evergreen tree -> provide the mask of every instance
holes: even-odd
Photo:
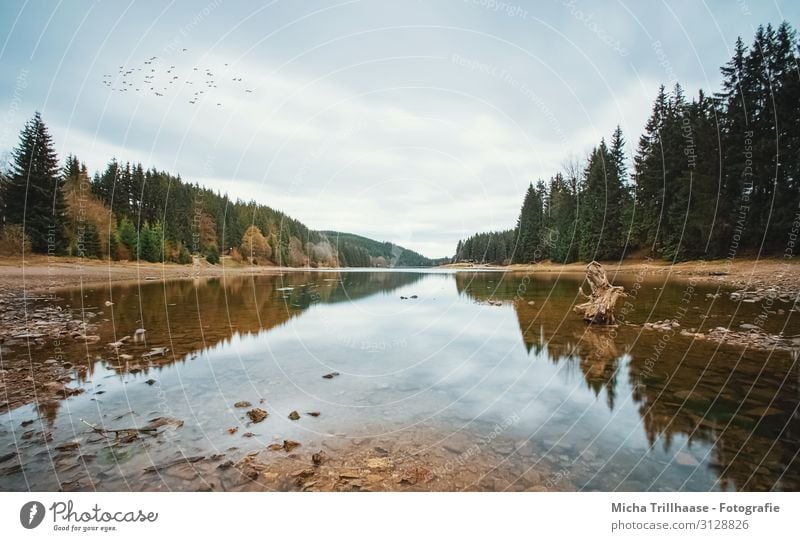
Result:
[[[101,252],[100,239],[95,223],[87,222],[84,227],[82,238],[82,242],[78,243],[79,249],[77,254],[79,257],[94,258],[100,258],[102,254]]]
[[[3,185],[4,218],[7,224],[22,225],[25,234],[30,240],[32,250],[39,253],[62,254],[66,248],[66,239],[64,227],[65,206],[57,158],[51,137],[38,111],[21,132],[19,144],[12,153],[11,171]]]
[[[96,195],[108,206],[113,209],[112,200],[114,193],[119,166],[114,158],[108,164],[104,172],[100,175],[95,175],[92,185],[92,192]]]
[[[207,262],[208,262],[213,265],[214,265],[218,264],[220,260],[219,255],[219,254],[216,248],[211,248],[213,249],[210,249],[206,257]]]
[[[625,188],[620,177],[617,160],[607,146],[604,140],[591,153],[585,173],[581,194],[579,255],[580,259],[588,261],[595,259],[602,260],[620,258],[623,254],[625,243],[626,231],[623,221],[623,206],[626,200]],[[621,137],[617,143],[621,149],[622,142]]]
[[[157,220],[149,231],[149,247],[151,257],[147,260],[151,262],[164,262],[164,251],[165,247],[164,238],[164,231],[160,221]]]
[[[577,218],[577,195],[561,174],[557,174],[550,180],[548,203],[548,220],[550,229],[553,233],[551,237],[550,256],[554,262],[563,263],[569,263],[577,260],[578,255]]]
[[[120,243],[119,239],[118,232],[112,230],[109,235],[108,252],[109,258],[116,261],[120,259],[119,252],[119,247]]]
[[[635,171],[635,206],[636,228],[635,233],[643,244],[647,245],[652,252],[656,250],[662,211],[663,178],[660,161],[661,153],[661,135],[667,112],[667,94],[663,84],[659,89],[657,97],[654,103],[653,110],[645,126],[645,132],[641,135],[636,155],[634,159]]]
[[[544,257],[542,240],[544,220],[543,195],[545,191],[543,182],[538,181],[536,189],[531,182],[526,193],[517,223],[516,232],[516,241],[512,258],[514,263],[527,263],[540,262]]]
[[[139,249],[139,239],[135,227],[131,221],[126,217],[121,220],[118,230],[119,241],[127,249],[129,258],[133,260],[138,259]]]

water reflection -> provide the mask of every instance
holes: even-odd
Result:
[[[746,351],[676,334],[663,346],[658,332],[641,330],[643,321],[672,318],[686,293],[684,285],[645,282],[624,325],[611,329],[588,328],[572,311],[580,280],[562,276],[528,277],[497,273],[347,272],[293,272],[282,275],[127,285],[61,293],[61,306],[96,313],[98,344],[73,344],[67,349],[85,395],[38,404],[39,432],[21,424],[36,416],[32,405],[3,414],[0,448],[20,451],[26,471],[10,471],[0,481],[3,488],[52,488],[67,459],[53,462],[47,438],[55,445],[87,437],[79,418],[108,420],[180,417],[186,424],[166,441],[120,456],[94,453],[99,459],[85,470],[101,472],[113,459],[116,469],[100,488],[121,489],[120,481],[157,459],[230,449],[229,427],[243,426],[242,415],[230,406],[239,399],[263,404],[275,421],[257,426],[255,437],[236,442],[237,453],[262,448],[276,437],[292,437],[305,442],[382,437],[398,441],[421,441],[421,434],[438,434],[443,446],[430,445],[428,453],[483,441],[482,452],[494,470],[515,475],[533,466],[563,471],[572,488],[588,490],[800,490],[797,364],[788,354]],[[724,298],[706,298],[711,289],[697,288],[690,309],[680,322],[683,328],[703,328],[749,320],[754,314]],[[104,345],[145,327],[143,340],[128,343],[116,354]],[[765,325],[791,333],[799,329],[792,312]],[[294,423],[284,418],[289,411],[323,410],[319,419]],[[141,356],[153,347],[169,347],[168,355],[144,363]],[[46,343],[31,352],[33,362],[43,362],[53,353]],[[13,346],[5,358],[27,356],[27,349]],[[331,371],[342,375],[333,381],[319,377]]]
[[[659,342],[660,333],[642,330],[641,323],[674,317],[686,291],[686,285],[649,283],[637,299],[638,309],[628,319],[628,324],[612,331],[581,326],[569,315],[579,280],[551,276],[523,286],[523,278],[507,277],[488,286],[482,276],[465,274],[455,277],[459,291],[477,300],[502,299],[510,301],[518,315],[520,331],[527,346],[557,362],[578,362],[588,387],[598,394],[603,390],[609,410],[614,408],[619,377],[627,378],[650,447],[660,445],[665,452],[675,451],[688,466],[700,464],[682,452],[696,443],[711,448],[701,459],[719,476],[719,489],[758,490],[799,490],[800,417],[797,412],[800,389],[796,359],[784,352],[755,351],[698,340],[679,334],[671,335],[666,346]],[[692,300],[696,304],[681,321],[683,327],[701,330],[755,319],[759,309],[717,297],[715,288],[695,288]],[[776,315],[766,322],[765,328],[792,336],[800,329],[792,310],[783,317]],[[627,356],[626,374],[620,374],[622,360]],[[691,484],[692,471],[682,487]],[[714,302],[713,312],[706,306]]]

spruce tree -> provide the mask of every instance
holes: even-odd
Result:
[[[542,196],[544,189],[544,184],[540,181],[535,189],[532,183],[529,184],[517,222],[516,231],[516,239],[512,258],[515,263],[530,263],[539,262],[543,258],[542,241],[544,212]]]
[[[635,175],[635,205],[634,212],[636,228],[635,233],[638,237],[640,242],[655,253],[662,209],[663,177],[661,165],[661,135],[667,112],[667,94],[663,84],[659,89],[651,114],[645,126],[645,131],[640,137],[637,152],[634,159]]]
[[[579,259],[586,261],[598,259],[603,259],[601,240],[604,233],[604,222],[606,209],[605,190],[607,152],[605,143],[601,141],[601,146],[594,149],[590,154],[585,172],[581,193],[581,207],[579,217],[580,230]]]
[[[623,221],[624,187],[620,178],[615,159],[605,142],[601,141],[600,145],[594,149],[588,161],[581,193],[579,258],[588,261],[594,259],[603,260],[622,257],[625,240],[625,232]]]
[[[25,126],[20,135],[19,144],[12,153],[11,171],[3,187],[4,216],[6,223],[21,225],[31,244],[31,248],[35,252],[55,255],[64,253],[66,249],[66,239],[64,227],[65,206],[57,157],[50,134],[42,120],[38,111]]]
[[[569,263],[577,260],[578,251],[577,247],[577,199],[569,184],[560,173],[550,180],[548,203],[548,215],[550,227],[554,233],[551,237],[550,257],[555,263]]]
[[[132,222],[126,217],[120,221],[118,231],[119,241],[127,250],[130,259],[135,260],[138,258],[139,250],[139,240],[136,229]]]

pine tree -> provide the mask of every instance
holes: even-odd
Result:
[[[109,258],[116,261],[120,259],[119,248],[120,240],[119,242],[118,232],[112,230],[109,235],[108,252]]]
[[[152,262],[162,262],[165,260],[164,253],[165,248],[164,235],[164,231],[161,222],[157,220],[150,229],[149,234],[149,242],[151,254],[151,258],[146,260]]]
[[[614,258],[623,256],[629,240],[632,200],[630,190],[627,182],[628,176],[625,155],[625,140],[620,126],[618,124],[611,137],[611,145],[609,151],[611,167],[607,179],[607,198],[610,203],[607,215],[606,223],[609,230],[609,244],[610,256]]]
[[[78,244],[79,248],[77,255],[80,257],[93,258],[97,258],[101,257],[101,253],[100,238],[95,224],[89,222],[85,225],[82,237],[82,242]]]
[[[580,229],[579,258],[588,261],[595,259],[602,260],[622,257],[625,240],[622,208],[625,198],[624,187],[620,178],[615,159],[605,142],[601,141],[600,145],[594,149],[588,161],[581,193],[581,205],[579,217]]]
[[[95,176],[92,185],[92,192],[99,197],[109,208],[113,208],[112,204],[112,200],[114,193],[119,167],[119,165],[114,158],[108,164],[104,172],[100,175]]]
[[[66,249],[66,238],[64,228],[65,206],[57,158],[51,137],[38,111],[21,132],[19,144],[12,154],[11,171],[3,186],[4,217],[7,224],[20,224],[30,241],[33,252],[54,254],[63,254]]]
[[[119,241],[127,250],[130,259],[135,260],[138,258],[139,250],[139,240],[136,229],[132,222],[126,217],[120,221],[118,231]]]
[[[646,124],[644,133],[640,136],[637,153],[634,159],[635,173],[635,232],[641,243],[649,247],[651,251],[656,252],[662,208],[663,176],[661,170],[661,135],[667,112],[667,95],[663,84],[659,89],[651,115]]]
[[[800,105],[800,69],[798,65],[798,56],[800,49],[795,32],[787,22],[783,22],[773,35],[769,60],[770,88],[773,129],[774,144],[767,147],[774,180],[774,202],[765,239],[765,249],[770,252],[778,252],[786,247],[788,232],[792,231],[792,225],[799,207],[800,199]]]
[[[545,190],[543,182],[539,181],[536,188],[530,183],[525,196],[516,227],[516,240],[512,260],[516,263],[528,263],[539,262],[544,258],[542,241],[544,217],[543,201],[542,197]]]
[[[589,157],[583,180],[581,194],[581,207],[579,217],[580,230],[579,259],[589,261],[602,258],[600,242],[604,231],[605,212],[607,207],[605,199],[606,161],[607,154],[605,144],[601,141],[601,147],[593,149]]]
[[[577,197],[568,183],[560,173],[550,180],[548,203],[548,210],[549,226],[554,233],[551,239],[550,255],[552,260],[559,263],[569,263],[577,260],[578,251],[577,246]]]

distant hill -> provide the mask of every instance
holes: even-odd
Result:
[[[428,267],[433,266],[438,263],[414,251],[389,242],[381,242],[358,235],[333,231],[321,231],[336,248],[341,266],[352,267]]]

